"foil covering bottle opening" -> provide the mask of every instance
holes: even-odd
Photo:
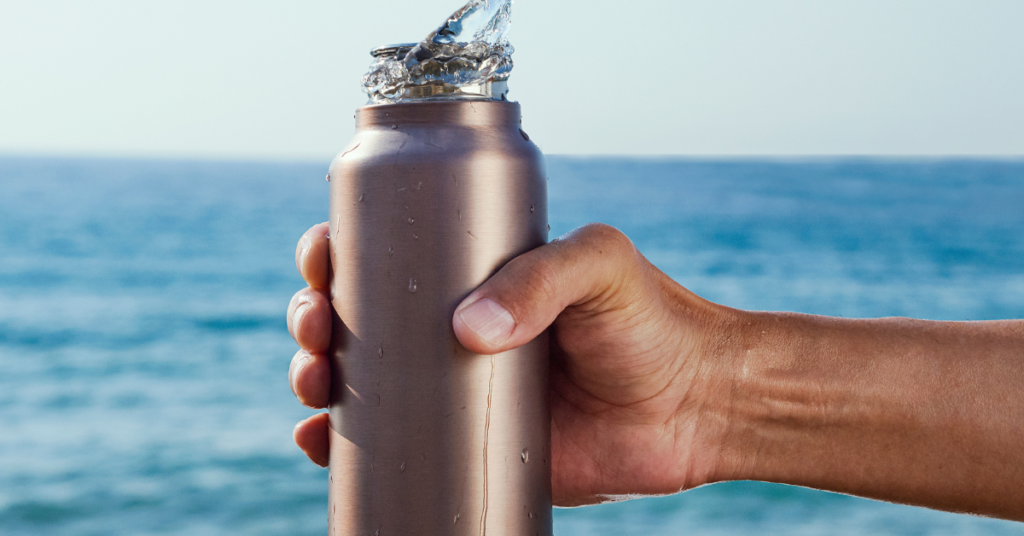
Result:
[[[506,82],[513,67],[512,56],[514,49],[506,38],[511,22],[511,0],[472,0],[447,19],[441,26],[419,43],[377,48],[373,53],[375,60],[362,80],[363,90],[369,95],[371,103],[391,103],[414,98],[477,98],[504,99],[507,92]]]

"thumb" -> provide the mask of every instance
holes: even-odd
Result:
[[[592,224],[581,228],[558,240],[515,258],[463,301],[456,309],[453,320],[454,331],[462,345],[474,353],[491,355],[517,348],[531,341],[552,324],[559,314],[568,307],[605,297],[635,274],[639,255],[631,241],[617,229],[603,224]]]

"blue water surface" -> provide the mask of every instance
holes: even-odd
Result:
[[[303,285],[293,266],[294,242],[311,224],[326,220],[326,164],[229,163],[0,157],[0,533],[13,535],[226,534],[278,535],[323,534],[326,529],[326,472],[310,464],[290,442],[293,424],[312,413],[294,401],[285,378],[294,348],[282,315],[291,295]],[[556,235],[593,220],[617,225],[666,273],[706,298],[737,307],[863,317],[899,315],[938,319],[1024,318],[1024,162],[904,160],[725,161],[555,158],[549,158],[552,228]],[[898,506],[804,489],[758,483],[728,483],[673,496],[555,512],[559,535],[894,534],[905,535],[1024,534],[1024,525]]]

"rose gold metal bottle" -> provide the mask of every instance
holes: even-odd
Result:
[[[517,350],[494,356],[473,355],[459,344],[452,330],[452,317],[459,302],[512,258],[547,242],[546,180],[541,153],[521,129],[519,104],[494,99],[493,88],[484,88],[475,95],[407,99],[397,104],[369,105],[356,111],[357,135],[330,167],[330,226],[334,322],[330,470],[330,534],[370,536],[491,535],[548,535],[552,534],[547,339],[545,335]]]

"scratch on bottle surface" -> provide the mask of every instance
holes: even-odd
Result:
[[[483,501],[480,530],[481,536],[486,536],[486,525],[488,506],[488,450],[489,430],[491,415],[493,388],[495,365],[493,354],[490,358],[490,375],[488,387],[487,404],[484,432],[483,461]]]
[[[347,155],[353,152],[360,147],[361,143],[362,142],[358,143],[357,143],[355,147],[354,147],[350,150],[343,153],[340,158],[344,158]]]

